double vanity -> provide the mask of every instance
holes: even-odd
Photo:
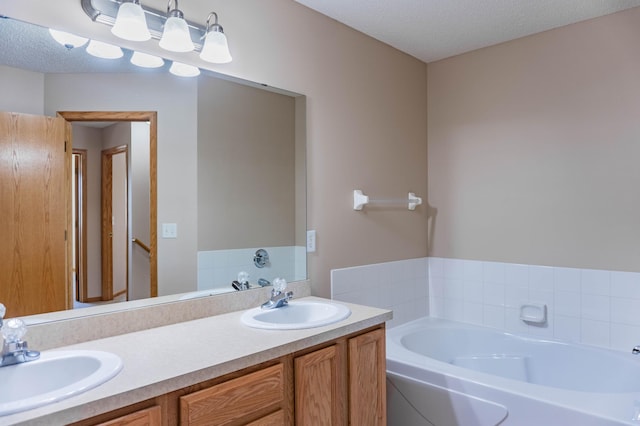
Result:
[[[287,307],[270,310],[256,309],[255,299],[264,298],[265,292],[252,292],[232,306],[225,306],[224,297],[204,298],[166,304],[120,315],[114,312],[91,319],[96,327],[102,321],[105,336],[97,339],[75,337],[80,341],[70,344],[65,332],[73,328],[73,324],[56,323],[31,326],[29,333],[35,334],[29,345],[37,350],[43,344],[42,360],[33,361],[35,367],[57,353],[80,356],[112,354],[121,360],[121,371],[81,393],[36,408],[0,416],[0,425],[19,424],[47,425],[60,424],[96,425],[157,424],[211,425],[220,424],[280,425],[287,424],[318,424],[319,419],[333,418],[335,424],[386,424],[384,322],[392,317],[390,311],[308,297],[309,288],[301,288]],[[51,372],[51,380],[43,372],[41,383],[50,382],[61,370],[77,371],[82,363],[65,364],[64,360]],[[130,331],[132,315],[140,316],[139,330]],[[90,336],[97,331],[90,331],[78,324],[78,333]],[[143,317],[156,325],[145,329]],[[121,334],[115,329],[119,324],[126,332]],[[111,365],[111,373],[119,367]]]

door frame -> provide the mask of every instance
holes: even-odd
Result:
[[[149,122],[150,131],[149,136],[149,163],[149,206],[150,215],[149,219],[150,231],[149,253],[150,263],[150,296],[155,298],[158,294],[157,235],[157,111],[59,111],[56,113],[70,123],[76,121],[81,122],[94,121],[101,122]],[[71,240],[67,239],[70,248]],[[70,256],[68,263],[71,261]]]
[[[86,174],[87,168],[87,149],[72,149],[73,173],[72,179],[76,182],[75,187],[75,194],[71,194],[75,201],[75,222],[73,226],[75,237],[75,241],[71,243],[76,245],[75,253],[76,271],[76,291],[75,300],[82,302],[88,302],[88,297],[87,282],[88,278],[87,271],[87,232],[86,228],[87,206],[87,178]],[[81,171],[78,176],[78,169]]]

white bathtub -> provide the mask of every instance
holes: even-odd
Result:
[[[387,381],[389,426],[510,425],[633,425],[640,426],[640,356],[579,345],[522,337],[487,328],[427,317],[387,330]]]

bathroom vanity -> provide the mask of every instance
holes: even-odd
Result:
[[[84,342],[55,349],[93,349],[115,353],[123,359],[124,368],[116,377],[94,389],[57,403],[0,418],[0,424],[142,425],[213,425],[217,424],[284,425],[319,425],[331,420],[331,424],[373,425],[386,423],[385,360],[385,321],[391,318],[391,311],[347,304],[352,312],[348,318],[328,326],[296,330],[266,330],[247,327],[241,322],[242,310]]]

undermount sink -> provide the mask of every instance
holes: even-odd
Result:
[[[116,354],[100,351],[75,350],[73,351],[48,351],[42,352],[38,360],[8,366],[0,368],[0,416],[6,415],[39,407],[82,393],[99,385],[109,380],[119,373],[122,368],[122,360]]]
[[[245,325],[256,328],[284,330],[312,328],[328,325],[342,320],[348,317],[351,313],[350,309],[345,305],[337,303],[320,301],[295,300],[297,301],[291,301],[286,305],[279,308],[269,309],[253,308],[243,313],[241,320]]]

